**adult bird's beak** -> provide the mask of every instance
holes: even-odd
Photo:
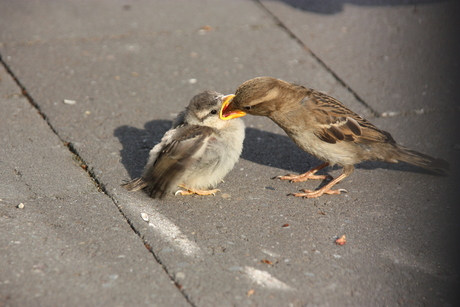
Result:
[[[221,120],[227,120],[236,118],[241,117],[246,115],[246,113],[240,110],[236,110],[232,109],[232,105],[231,103],[235,95],[231,94],[230,95],[226,95],[223,99],[223,101],[219,116]]]

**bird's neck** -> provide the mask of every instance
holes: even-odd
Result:
[[[296,117],[301,116],[302,106],[301,102],[307,97],[308,97],[311,91],[305,87],[297,86],[292,86],[279,91],[278,96],[269,103],[273,104],[272,111],[268,117],[278,124],[284,124],[288,123],[291,119]]]

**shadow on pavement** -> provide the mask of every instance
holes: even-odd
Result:
[[[304,152],[293,143],[288,137],[269,132],[247,127],[243,151],[241,158],[262,165],[283,169],[292,172],[301,172],[320,163],[320,161]],[[118,138],[123,147],[120,153],[122,158],[122,162],[132,179],[139,176],[148,158],[150,149],[159,142],[166,131],[170,129],[172,121],[168,120],[154,120],[148,122],[144,125],[144,129],[140,129],[130,126],[120,126],[114,131],[114,135]]]
[[[344,4],[350,4],[360,6],[396,6],[424,4],[436,2],[444,2],[447,0],[276,0],[284,3],[298,9],[315,13],[322,14],[335,14],[341,12],[343,9]]]
[[[258,164],[275,168],[286,170],[286,173],[302,173],[322,163],[320,160],[306,153],[291,141],[289,137],[253,128],[247,127],[243,150],[241,158]],[[132,179],[140,175],[149,155],[149,151],[160,141],[165,132],[171,128],[172,121],[168,120],[154,120],[148,122],[144,125],[144,129],[140,129],[130,126],[120,126],[114,131],[114,135],[118,138],[123,147],[120,153],[122,159],[121,161]],[[423,169],[404,163],[393,164],[376,161],[368,161],[356,165],[356,169],[362,169],[371,170],[380,168],[384,169],[431,174],[431,173]],[[318,174],[327,174],[328,170],[335,170],[341,168],[338,166],[334,166],[320,171]],[[284,175],[283,172],[277,175]]]

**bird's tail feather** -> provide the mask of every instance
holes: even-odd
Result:
[[[425,154],[406,148],[402,146],[398,146],[399,157],[398,158],[399,161],[408,163],[417,166],[424,168],[430,171],[439,175],[444,175],[444,176],[448,175],[449,167],[449,163],[444,160],[439,158],[435,158]]]
[[[130,181],[123,184],[122,185],[126,190],[131,191],[137,191],[142,189],[146,187],[147,186],[147,182],[141,177],[140,178],[136,178]]]

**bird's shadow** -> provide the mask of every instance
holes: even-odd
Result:
[[[148,159],[149,153],[153,146],[160,142],[165,132],[171,129],[172,121],[168,120],[154,120],[148,122],[144,125],[144,129],[140,129],[132,126],[124,125],[116,128],[114,134],[119,140],[122,145],[122,149],[120,151],[121,161],[131,178],[139,177]]]
[[[321,161],[303,151],[293,142],[287,136],[261,130],[255,128],[247,127],[241,158],[259,164],[285,170],[290,173],[302,173],[322,163]],[[119,140],[123,147],[120,152],[122,163],[128,172],[131,178],[139,177],[148,159],[149,152],[161,139],[165,132],[169,130],[172,124],[171,120],[153,120],[146,123],[143,129],[125,125],[119,127],[115,129],[114,134]],[[404,163],[393,164],[375,161],[368,161],[356,165],[356,168],[369,170],[381,168],[393,170],[426,173],[430,173],[423,169]],[[327,174],[327,170],[334,170],[340,167],[335,166],[328,169],[324,169],[318,172],[318,174]]]

